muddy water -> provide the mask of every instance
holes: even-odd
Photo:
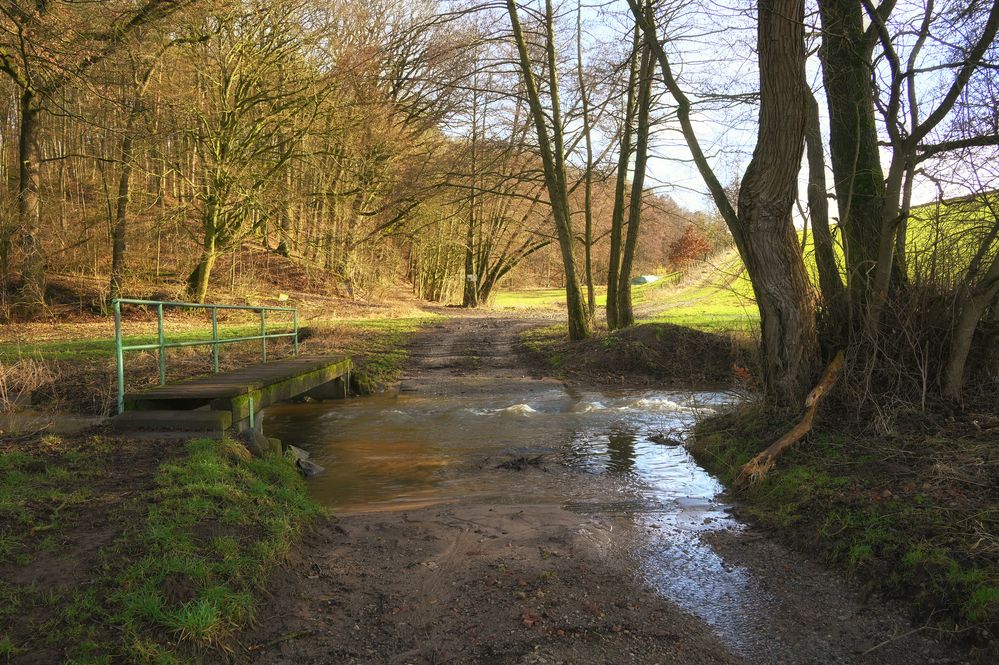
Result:
[[[311,481],[312,494],[340,514],[411,510],[439,503],[478,502],[495,505],[556,504],[581,515],[596,517],[629,542],[639,577],[682,608],[706,622],[736,651],[753,652],[753,634],[745,619],[761,594],[743,568],[726,563],[703,539],[711,531],[741,529],[719,498],[723,487],[691,458],[681,443],[686,431],[699,415],[710,414],[734,401],[732,394],[708,392],[574,392],[557,383],[521,383],[523,390],[477,391],[457,395],[392,393],[332,403],[276,405],[265,412],[266,433],[304,448],[327,472]],[[539,458],[569,469],[568,482],[539,482],[531,473],[496,473],[498,464],[539,462]]]
[[[708,414],[733,399],[730,395],[715,393],[622,392],[618,393],[571,393],[561,386],[547,385],[523,395],[441,397],[433,395],[386,394],[340,402],[280,405],[265,412],[266,433],[304,448],[328,471],[310,484],[314,497],[341,513],[407,509],[456,499],[494,502],[559,501],[579,510],[597,509],[665,513],[677,520],[724,517],[715,499],[723,488],[691,459],[678,440],[699,414]],[[449,473],[518,456],[530,458],[540,455],[553,456],[568,466],[589,473],[618,477],[619,485],[610,496],[577,495],[571,487],[562,496],[534,495],[539,486],[510,484],[517,476],[482,477],[475,473]]]

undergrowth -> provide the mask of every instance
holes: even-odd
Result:
[[[565,324],[526,330],[519,339],[523,351],[556,375],[566,378],[603,383],[668,382],[675,385],[727,385],[733,382],[751,380],[751,373],[745,366],[755,366],[754,353],[747,339],[739,335],[710,333],[666,323],[647,323],[616,331],[596,331],[585,340],[573,342],[567,339],[567,328]]]
[[[966,430],[925,429],[878,436],[819,426],[806,441],[785,453],[762,482],[737,494],[740,507],[753,521],[776,530],[795,545],[847,570],[869,589],[907,602],[927,628],[970,642],[992,658],[999,627],[999,498],[995,481],[999,467],[998,429],[986,430],[977,425]],[[730,487],[743,464],[790,428],[792,422],[776,418],[759,405],[748,405],[698,424],[691,450],[698,460]]]

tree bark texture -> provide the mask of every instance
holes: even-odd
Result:
[[[45,306],[45,262],[40,240],[40,204],[39,181],[40,147],[39,141],[41,108],[37,97],[29,88],[21,92],[20,106],[19,167],[18,198],[19,248],[21,253],[22,281],[16,300],[17,308],[27,315],[36,313]]]
[[[519,62],[534,122],[544,169],[545,183],[548,191],[561,252],[565,281],[567,304],[569,337],[573,340],[580,340],[589,336],[589,320],[576,269],[573,247],[574,240],[569,209],[561,125],[562,119],[558,100],[559,96],[555,61],[556,57],[553,30],[552,4],[550,0],[546,0],[546,53],[548,62],[549,88],[553,129],[550,137],[540,93],[533,72],[527,44],[519,19],[515,0],[506,0],[519,56]]]
[[[606,302],[606,316],[608,328],[612,330],[620,327],[618,319],[618,300],[622,244],[626,211],[627,178],[632,150],[632,136],[634,116],[636,111],[636,82],[638,77],[640,44],[640,33],[636,25],[633,40],[632,53],[630,59],[629,74],[617,168],[617,173],[611,223]]]
[[[856,0],[818,0],[823,32],[820,54],[830,120],[830,155],[839,209],[839,225],[842,230],[849,297],[854,324],[860,323],[869,298],[881,242],[881,223],[886,191],[878,144],[878,136],[871,80],[871,44],[865,33],[862,4]]]
[[[808,182],[807,195],[809,207],[809,216],[813,232],[813,243],[820,290],[822,297],[829,334],[833,337],[832,343],[838,347],[844,341],[845,323],[847,319],[846,300],[843,284],[835,256],[833,240],[829,224],[827,189],[823,143],[819,119],[818,105],[810,89],[806,95],[806,122],[805,129],[806,157],[808,168]]]
[[[622,255],[617,288],[617,327],[626,327],[634,324],[634,314],[632,304],[631,273],[638,241],[648,154],[652,77],[653,62],[649,48],[646,44],[642,49],[640,71],[638,79],[639,90],[638,97],[638,123],[635,144],[635,164],[632,182],[626,235]]]
[[[738,234],[742,237],[743,259],[749,273],[760,312],[764,384],[771,397],[779,403],[787,405],[799,403],[811,384],[818,359],[814,300],[791,217],[802,154],[805,127],[806,99],[803,0],[761,0],[759,6],[758,42],[761,83],[758,142],[741,184],[738,203]]]

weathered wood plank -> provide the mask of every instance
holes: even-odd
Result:
[[[190,409],[209,404],[213,410],[232,410],[234,423],[248,416],[250,398],[254,399],[254,409],[258,410],[269,404],[298,395],[343,376],[351,370],[350,358],[334,357],[299,357],[250,366],[221,374],[213,374],[125,395],[126,410]]]

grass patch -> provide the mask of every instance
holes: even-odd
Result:
[[[657,282],[632,286],[633,302],[639,324],[669,324],[716,334],[734,333],[741,335],[756,332],[760,323],[751,285],[738,257],[733,250],[718,256],[713,264],[681,281],[679,274],[672,274]],[[563,289],[523,289],[497,293],[492,306],[501,309],[520,310],[543,309],[565,309],[565,294]],[[606,286],[597,286],[595,290],[597,309],[602,310],[606,305]]]
[[[326,512],[308,497],[305,486],[291,459],[279,457],[253,459],[242,445],[231,441],[193,440],[186,445],[182,454],[150,470],[151,480],[114,501],[98,490],[90,504],[99,510],[99,519],[117,528],[94,552],[90,522],[64,530],[68,546],[51,560],[7,562],[0,588],[0,657],[27,653],[52,662],[116,662],[149,663],[214,662],[223,657],[233,634],[249,622],[257,609],[257,593],[273,566],[284,559],[307,526]],[[0,456],[5,484],[17,484],[25,498],[18,503],[8,502],[3,524],[17,523],[29,532],[48,524],[50,516],[37,508],[52,503],[51,495],[74,496],[80,486],[95,482],[81,474],[51,474],[50,469],[63,467],[39,455],[10,451]],[[85,468],[95,465],[107,475],[117,473],[105,449],[90,447],[70,457]],[[21,551],[41,552],[45,539],[17,545]],[[113,492],[120,495],[122,483],[110,483]]]
[[[0,344],[0,351],[22,356],[19,361],[0,363],[0,408],[28,401],[34,406],[76,413],[104,415],[114,412],[117,380],[113,350],[113,334],[109,322],[105,331],[90,325],[77,331],[78,326],[53,324],[45,337],[39,333],[37,342]],[[397,380],[408,357],[406,347],[416,331],[444,318],[422,314],[408,316],[337,320],[319,319],[300,329],[300,353],[304,355],[348,355],[355,359],[355,386],[362,392],[370,392]],[[167,354],[167,379],[171,382],[212,372],[212,353],[208,345],[169,350]],[[126,354],[126,391],[140,391],[158,384],[157,353],[141,351]],[[220,369],[226,371],[261,362],[259,341],[230,344],[220,349]],[[181,321],[186,326],[168,333],[171,341],[202,339],[211,333],[205,322]],[[290,356],[294,350],[291,342],[284,338],[268,342],[268,360],[275,360]],[[247,324],[241,327],[220,327],[222,337],[234,337],[258,333],[260,328]],[[154,342],[156,338],[130,334],[127,340]],[[285,323],[268,322],[269,330],[287,330]],[[155,330],[155,322],[140,322],[141,326]]]
[[[0,453],[0,564],[7,563],[26,564],[31,561],[37,551],[56,549],[58,535],[73,508],[86,502],[90,496],[85,481],[98,477],[100,469],[93,459],[85,456],[58,457],[20,452]],[[57,446],[60,439],[47,436],[46,445]]]
[[[10,362],[25,357],[43,360],[67,360],[106,357],[113,357],[115,351],[114,332],[110,329],[100,336],[80,339],[63,339],[34,342],[12,342],[0,343],[0,361]],[[202,321],[192,322],[186,318],[180,322],[168,322],[166,327],[166,343],[212,340],[210,323]],[[218,328],[220,339],[247,337],[261,334],[259,323],[251,324],[220,324]],[[123,335],[123,345],[158,344],[155,321],[146,324],[151,333]],[[288,322],[266,322],[267,333],[289,332],[293,329]],[[227,347],[221,347],[223,355]]]
[[[968,639],[984,647],[999,636],[999,497],[994,490],[999,454],[995,432],[971,428],[967,431],[932,429],[915,422],[913,431],[879,437],[819,427],[806,441],[785,453],[763,482],[739,494],[740,506],[755,522],[781,531],[793,544],[849,571],[871,589],[908,602],[918,618],[949,634]],[[792,423],[772,416],[759,406],[750,405],[699,423],[691,450],[697,460],[730,486],[744,463],[788,429]]]
[[[120,548],[136,549],[143,554],[113,575],[114,585],[112,623],[121,627],[124,644],[132,653],[146,657],[169,654],[181,645],[201,650],[220,646],[253,616],[254,594],[272,565],[286,556],[303,527],[324,511],[307,496],[302,480],[290,460],[276,457],[251,460],[238,443],[197,440],[189,443],[184,459],[164,465],[158,474],[155,495],[143,528],[124,541]]]
[[[497,309],[516,310],[547,309],[565,308],[566,298],[564,288],[528,288],[524,289],[498,291],[491,300],[490,304]],[[679,278],[679,272],[664,275],[656,282],[632,286],[632,299],[635,306],[660,298],[661,293],[669,291]],[[595,303],[598,308],[606,308],[606,285],[597,285],[594,287]]]

